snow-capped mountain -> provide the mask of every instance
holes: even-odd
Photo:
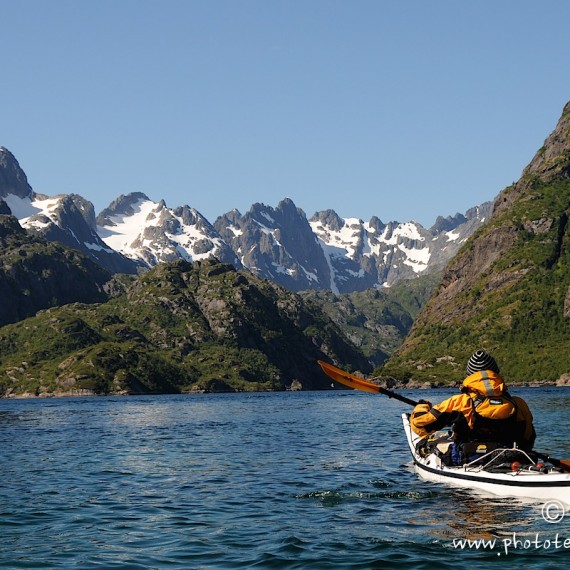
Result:
[[[342,219],[333,211],[329,210],[315,214],[309,222],[321,246],[331,270],[330,290],[341,292],[363,290],[378,285],[389,286],[403,279],[408,279],[423,273],[431,273],[441,270],[466,240],[491,214],[492,203],[488,202],[467,212],[465,216],[458,214],[454,217],[439,218],[430,230],[415,222],[383,224],[376,216],[367,222],[354,218]]]
[[[185,206],[169,209],[164,202],[154,202],[142,193],[133,193],[128,195],[122,195],[107,208],[100,213],[96,220],[98,233],[107,246],[149,267],[180,258],[190,261],[195,261],[213,257],[241,268],[239,261],[234,253],[223,240],[211,224],[195,209]]]
[[[465,241],[491,215],[492,203],[487,203],[452,217],[439,217],[432,228],[427,229],[414,222],[383,224],[377,216],[367,222],[354,218],[343,219],[332,210],[317,212],[309,221],[304,212],[287,198],[274,207],[255,203],[244,216],[235,210],[220,216],[213,225],[196,210],[188,206],[169,208],[164,201],[156,202],[141,193],[122,195],[96,217],[92,203],[76,194],[48,197],[34,192],[13,155],[0,146],[0,212],[8,208],[26,229],[83,251],[109,271],[131,273],[179,258],[192,261],[213,257],[241,268],[246,268],[291,290],[329,289],[338,294],[391,285],[403,279],[441,270]]]
[[[0,147],[0,197],[7,205],[13,215],[18,218],[21,225],[28,230],[39,234],[50,241],[56,241],[80,250],[106,269],[114,273],[136,273],[137,267],[134,262],[117,251],[108,247],[97,234],[93,204],[77,194],[61,195],[50,197],[34,192],[28,182],[25,174],[12,154],[5,147]]]
[[[343,219],[332,210],[317,212],[308,222],[303,211],[295,206],[291,200],[285,199],[275,209],[257,203],[243,216],[235,210],[217,219],[214,225],[221,235],[234,249],[244,266],[264,277],[269,278],[292,290],[317,289],[329,289],[336,293],[344,293],[391,285],[401,280],[442,269],[468,237],[481,225],[490,214],[492,207],[490,202],[468,211],[465,216],[458,214],[454,217],[439,218],[430,230],[415,222],[383,224],[376,216],[367,222],[354,218]]]
[[[341,219],[335,212],[328,210],[314,215],[310,221],[311,227],[316,234],[331,271],[330,289],[334,292],[345,292],[370,288],[376,285],[390,285],[399,279],[410,278],[427,270],[430,257],[430,233],[418,224],[411,222],[401,224],[393,222],[385,225],[375,216],[368,223],[356,218]]]

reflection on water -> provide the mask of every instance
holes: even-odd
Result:
[[[422,519],[428,532],[434,539],[451,541],[455,538],[467,539],[500,537],[505,534],[507,528],[509,533],[515,532],[520,533],[531,529],[540,522],[532,508],[528,503],[499,497],[479,496],[457,489],[451,489],[439,498],[439,503],[431,508],[426,508],[422,513]],[[409,522],[417,524],[421,521],[416,517],[412,517]]]

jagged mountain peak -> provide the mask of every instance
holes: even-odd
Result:
[[[248,212],[242,217],[236,209],[237,216],[234,218],[241,218],[247,220],[254,220],[263,224],[267,224],[273,228],[280,224],[293,221],[307,219],[302,209],[298,208],[290,198],[285,198],[274,208],[263,203],[257,203],[253,204]]]
[[[315,222],[320,222],[324,226],[328,227],[335,231],[340,231],[345,224],[345,220],[340,217],[333,209],[328,209],[326,210],[317,212],[313,215],[309,221],[312,223]]]
[[[254,204],[246,214],[241,216],[235,210],[221,217],[216,220],[215,227],[223,238],[238,255],[242,264],[258,275],[271,279],[292,290],[297,290],[328,287],[328,268],[317,241],[302,209],[298,208],[290,198],[286,198],[275,208],[260,203]]]
[[[375,232],[380,233],[383,231],[386,226],[377,216],[372,216],[372,217],[369,222],[369,227],[375,231]]]
[[[0,197],[5,197],[9,195],[14,195],[20,198],[30,198],[33,193],[32,188],[28,182],[27,177],[14,156],[6,147],[0,147]]]
[[[305,213],[301,208],[297,207],[291,198],[287,197],[278,203],[276,210],[281,212],[285,214],[286,213],[291,213],[295,215],[299,215],[305,217]]]
[[[91,202],[76,194],[62,195],[51,197],[39,194],[33,193],[31,197],[20,198],[12,194],[6,200],[12,212],[26,229],[41,236],[49,241],[56,241],[80,250],[93,260],[110,272],[136,273],[137,269],[136,265],[118,252],[106,246],[97,233],[96,228],[94,208]]]
[[[13,155],[3,146],[0,151],[0,195],[12,215],[16,217],[25,229],[41,236],[49,241],[55,241],[80,250],[101,266],[112,272],[135,273],[137,268],[135,264],[125,258],[119,253],[106,247],[96,232],[95,214],[93,204],[78,194],[62,194],[50,197],[33,191],[24,172]]]
[[[445,231],[450,231],[454,229],[459,225],[466,222],[467,218],[462,214],[456,212],[455,216],[449,216],[445,217],[441,216],[438,216],[434,224],[429,230],[435,233]]]

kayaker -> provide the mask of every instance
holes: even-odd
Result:
[[[478,349],[468,360],[466,370],[467,377],[462,382],[461,393],[453,396],[436,405],[424,401],[415,407],[410,419],[410,424],[414,432],[422,437],[448,426],[453,426],[454,439],[458,444],[470,441],[485,441],[496,442],[509,446],[514,445],[529,452],[532,448],[536,435],[533,425],[533,417],[527,404],[522,398],[510,395],[504,382],[499,373],[499,367],[495,359],[488,353]]]

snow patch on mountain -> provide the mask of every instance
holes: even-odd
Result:
[[[424,229],[413,222],[398,224],[379,225],[379,220],[365,222],[356,218],[342,219],[332,212],[326,211],[315,215],[309,222],[313,231],[317,236],[331,273],[331,290],[336,293],[340,287],[350,281],[354,288],[356,280],[363,280],[371,274],[362,267],[363,258],[381,260],[380,264],[391,264],[393,270],[402,265],[409,266],[415,275],[427,270],[431,255]],[[360,267],[350,267],[342,262],[348,259],[357,262]],[[390,279],[386,279],[376,285],[388,285]]]
[[[163,201],[158,203],[139,193],[120,197],[97,217],[97,230],[99,235],[107,245],[130,258],[141,262],[150,267],[162,262],[166,262],[181,258],[188,261],[197,261],[215,257],[223,261],[234,263],[239,266],[239,261],[211,224],[196,210],[187,206],[169,209]]]
[[[155,217],[153,212],[157,209],[157,204],[148,199],[140,199],[132,205],[133,213],[129,214],[119,213],[109,216],[107,223],[105,226],[97,225],[98,234],[108,246],[132,258],[137,258],[144,259],[140,252],[140,240],[141,232],[148,226],[155,225],[153,221]],[[143,239],[142,244],[144,248],[145,244]]]
[[[82,251],[102,266],[112,272],[134,273],[136,269],[132,262],[124,258],[120,253],[109,247],[100,239],[95,230],[95,219],[93,206],[90,202],[75,194],[50,197],[32,192],[24,196],[9,194],[4,197],[13,215],[17,217],[21,226],[51,241],[57,241],[66,245]]]
[[[61,215],[66,207],[65,201],[69,199],[69,195],[60,195],[52,197],[36,194],[32,194],[31,198],[22,198],[12,195],[5,199],[10,207],[12,212],[19,220],[22,227],[42,232],[49,231],[55,226],[69,235],[76,246],[83,246],[94,251],[105,251],[111,254],[115,253],[114,249],[102,247],[102,243],[98,242],[95,235],[91,235],[93,240],[79,238],[72,226],[61,224]],[[89,215],[82,203],[75,204],[82,215]]]
[[[348,218],[343,220],[343,225],[339,228],[324,225],[320,220],[311,219],[308,223],[317,237],[321,243],[327,247],[322,249],[331,257],[346,257],[354,259],[358,252],[358,245],[361,238],[362,222],[356,218]]]
[[[450,241],[455,241],[459,239],[461,235],[459,231],[455,230],[453,231],[446,232],[442,235],[445,237]]]
[[[397,247],[404,255],[403,263],[410,267],[418,274],[423,272],[427,269],[431,255],[429,248],[409,248],[402,244],[398,244]]]
[[[9,194],[3,198],[10,208],[12,214],[19,219],[20,223],[34,215],[42,212],[42,208],[38,204],[34,204],[35,201],[28,197],[20,197],[13,194]]]

